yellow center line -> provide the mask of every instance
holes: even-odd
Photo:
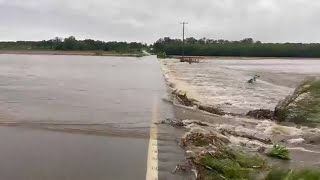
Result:
[[[157,180],[158,178],[158,148],[157,135],[158,137],[157,125],[155,124],[158,120],[158,102],[157,98],[154,98],[153,105],[152,116],[152,120],[150,130],[150,134],[148,151],[147,170],[146,176],[146,180]]]

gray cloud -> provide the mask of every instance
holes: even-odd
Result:
[[[99,39],[107,41],[112,40],[140,41],[150,43],[161,37],[168,36],[176,38],[181,37],[181,27],[178,23],[184,20],[189,22],[186,31],[187,36],[193,36],[199,38],[204,37],[218,39],[238,40],[244,38],[249,37],[266,42],[320,42],[320,36],[316,35],[320,28],[320,23],[317,22],[320,17],[320,2],[313,0],[196,0],[106,0],[4,0],[0,0],[0,40],[35,40],[48,39],[57,36],[64,36],[74,35],[79,39],[90,38]]]

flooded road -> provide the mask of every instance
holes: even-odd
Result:
[[[162,78],[156,61],[148,58],[141,59],[118,57],[92,57],[70,56],[30,56],[2,55],[0,58],[0,109],[1,115],[13,121],[22,122],[46,122],[56,124],[104,124],[121,128],[133,128],[142,129],[148,127],[150,124],[151,109],[154,97],[163,95],[164,86],[161,83]]]
[[[145,179],[148,163],[149,136],[151,124],[172,115],[164,109],[171,109],[161,101],[166,92],[165,84],[156,58],[151,56],[143,58],[107,57],[23,55],[0,55],[0,126],[0,179],[72,179],[83,180],[92,179],[96,180],[105,179]],[[172,136],[170,142],[175,140]],[[168,140],[163,144],[168,144]]]
[[[145,179],[145,173],[146,169],[148,141],[144,139],[126,138],[111,137],[75,134],[63,133],[51,131],[46,131],[35,129],[8,127],[0,127],[0,178],[8,180],[17,180],[21,179],[32,180],[55,180],[59,179],[66,180],[70,179],[85,180],[92,179],[96,180],[113,179],[130,179],[134,176],[134,179]]]
[[[167,90],[157,57],[152,56],[141,58],[110,57],[23,55],[0,55],[0,179],[42,179],[49,180],[62,179],[93,180],[112,179],[153,179],[157,177],[161,179],[188,179],[182,176],[171,173],[177,164],[185,159],[183,150],[176,143],[184,132],[165,124],[153,124],[168,118],[207,120],[211,122],[224,122],[229,121],[233,124],[235,119],[207,115],[192,109],[186,109],[175,106],[167,100]],[[292,92],[295,84],[307,76],[312,75],[319,75],[320,61],[282,60],[218,60],[189,65],[172,60],[167,60],[162,63],[164,73],[169,83],[174,83],[178,89],[187,90],[188,94],[204,103],[217,105],[229,112],[244,113],[251,109],[262,108],[273,108],[279,99]],[[255,85],[247,85],[247,80],[255,74],[262,75]]]

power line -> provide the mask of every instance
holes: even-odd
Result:
[[[183,47],[182,50],[183,48],[182,53],[182,58],[184,61],[185,51],[185,25],[189,24],[187,23],[189,22],[183,22],[179,24],[182,24],[183,28]]]

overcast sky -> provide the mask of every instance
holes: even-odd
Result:
[[[35,40],[50,39],[56,36],[63,37],[74,35],[78,39],[90,38],[108,41],[113,40],[146,42],[150,43],[161,37],[169,36],[175,38],[181,37],[182,29],[179,23],[184,20],[189,22],[186,31],[186,36],[192,36],[198,38],[204,37],[216,39],[238,40],[249,37],[266,42],[320,42],[320,0],[315,0],[0,0],[0,40]]]

